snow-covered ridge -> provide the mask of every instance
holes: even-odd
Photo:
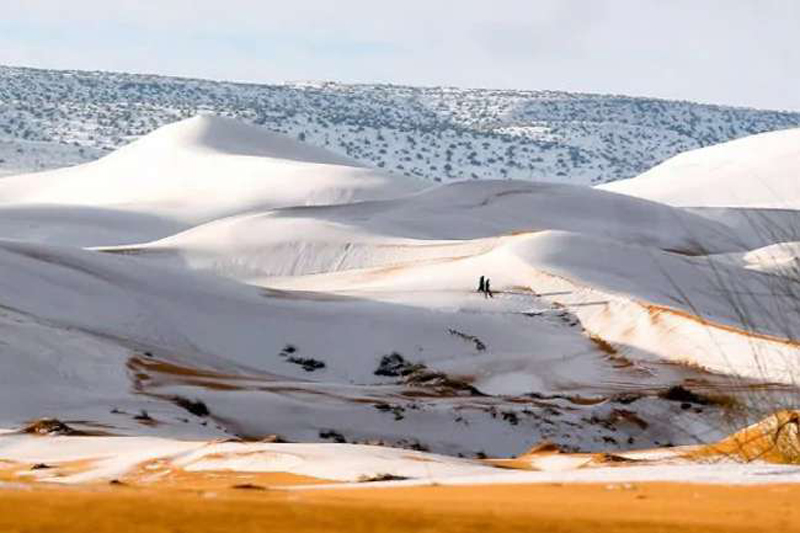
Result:
[[[677,153],[756,133],[800,126],[800,114],[725,107],[633,97],[540,91],[514,91],[335,84],[253,85],[130,74],[44,70],[0,66],[0,175],[76,163],[122,146],[166,124],[206,112],[237,118],[333,151],[368,166],[431,180],[506,178],[588,184],[633,177]],[[52,161],[42,156],[39,148],[19,144],[30,141],[55,143]],[[3,142],[15,143],[9,156],[3,156]]]
[[[358,167],[362,166],[355,160],[340,156],[330,151],[307,144],[301,143],[284,135],[274,133],[262,128],[219,116],[203,114],[183,121],[170,124],[124,147],[106,158],[112,160],[120,159],[124,161],[149,158],[178,151],[191,151],[197,153],[211,153],[235,156],[259,157],[314,164],[339,165],[351,167]]]

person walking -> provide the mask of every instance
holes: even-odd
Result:
[[[483,293],[485,293],[485,276],[481,275],[480,278],[479,283],[478,292]]]
[[[490,279],[486,277],[485,284],[485,296],[489,298],[493,298],[493,294],[491,290]]]

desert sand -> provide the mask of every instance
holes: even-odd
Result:
[[[45,531],[102,533],[106,532],[229,531],[235,521],[237,532],[274,531],[415,531],[448,532],[483,531],[633,532],[800,531],[800,510],[795,503],[800,495],[799,485],[772,485],[765,487],[659,483],[645,484],[500,485],[489,487],[428,487],[381,489],[292,491],[273,488],[262,490],[229,488],[210,490],[169,488],[154,489],[114,486],[0,491],[0,530],[6,532]],[[274,477],[274,487],[294,480]]]

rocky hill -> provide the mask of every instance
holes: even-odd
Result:
[[[165,124],[205,112],[241,119],[353,158],[365,164],[398,173],[444,182],[459,179],[509,178],[591,184],[633,177],[677,153],[756,133],[800,126],[800,113],[755,110],[643,98],[544,91],[520,91],[310,83],[259,85],[116,73],[43,70],[0,66],[0,175],[64,166],[93,159]]]

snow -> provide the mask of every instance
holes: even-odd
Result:
[[[793,209],[800,207],[800,129],[788,129],[748,137],[680,154],[670,159],[637,177],[599,186],[603,189],[679,206],[734,207]]]
[[[123,475],[142,463],[156,458],[169,457],[185,453],[201,445],[196,443],[144,437],[111,439],[100,437],[52,437],[46,438],[23,435],[6,435],[0,437],[0,454],[5,460],[27,463],[57,464],[71,462],[87,461],[92,464],[87,471],[47,480],[60,483],[83,483],[101,480],[109,480]]]
[[[294,205],[330,204],[391,197],[421,189],[421,183],[353,165],[342,158],[255,127],[212,116],[200,116],[167,126],[98,161],[74,167],[29,175],[11,176],[0,181],[0,204],[11,207],[0,209],[0,221],[10,219],[11,225],[1,233],[7,238],[41,239],[41,226],[59,225],[58,244],[86,245],[89,237],[97,244],[120,244],[163,237],[175,232],[176,228],[248,211]],[[86,234],[87,225],[101,227]],[[282,158],[273,157],[278,153],[285,154]]]
[[[151,349],[162,360],[200,370],[207,369],[256,381],[277,391],[288,386],[311,392],[329,387],[330,405],[319,405],[301,397],[273,398],[268,406],[263,405],[268,392],[201,390],[166,389],[163,393],[205,398],[222,419],[235,420],[239,430],[249,434],[275,431],[310,436],[306,427],[350,429],[357,433],[367,428],[399,439],[412,427],[355,400],[369,394],[379,403],[382,392],[364,387],[349,389],[352,383],[381,384],[373,374],[381,355],[396,350],[414,360],[424,359],[431,363],[456,361],[470,344],[449,332],[450,328],[476,335],[494,349],[495,358],[466,359],[467,368],[482,360],[482,379],[513,370],[504,364],[493,371],[491,361],[530,352],[528,337],[533,330],[540,340],[541,365],[547,365],[551,346],[569,357],[583,356],[590,368],[605,366],[586,338],[546,321],[536,326],[526,316],[481,316],[473,312],[455,313],[433,309],[421,312],[408,306],[346,298],[327,302],[312,298],[272,296],[210,276],[150,266],[129,258],[50,246],[5,242],[0,245],[0,263],[9,275],[0,280],[0,287],[7,305],[26,315],[33,315],[55,327],[81,332],[86,339],[72,348],[61,342],[61,352],[69,354],[70,382],[80,393],[75,399],[82,407],[90,390],[107,386],[113,391],[125,390],[126,359]],[[453,421],[446,411],[409,411],[408,419],[421,418],[416,429],[447,448],[464,445],[461,433],[474,431]],[[19,352],[9,350],[9,386],[1,389],[9,407],[21,393],[16,387],[21,372],[40,359],[42,379],[52,382],[61,372],[55,366],[61,359],[39,353],[39,345],[26,348],[28,361],[19,367]],[[9,415],[16,424],[37,415],[57,415],[81,419],[71,406],[56,396],[43,404],[49,393],[34,395],[40,402],[14,407]],[[289,342],[297,345],[301,354],[321,358],[329,365],[320,374],[328,386],[307,381],[307,373],[277,355]],[[110,419],[120,429],[137,427],[128,417],[108,415],[112,407],[136,415],[137,410],[118,405],[118,394],[99,395],[94,407],[105,424]],[[478,436],[488,446],[528,446],[510,434],[503,437]],[[96,352],[100,361],[121,374],[116,383],[96,376],[99,366],[89,357]],[[120,344],[116,350],[83,348],[96,338]],[[476,423],[507,426],[474,407]],[[481,307],[488,303],[468,291],[465,296]],[[563,387],[556,373],[546,389]],[[574,383],[579,375],[566,373],[566,383]],[[182,432],[174,413],[166,418]],[[410,338],[398,324],[418,333]],[[300,408],[306,415],[302,424],[297,423]],[[585,383],[594,383],[593,374],[586,374]],[[15,341],[24,346],[24,336]],[[371,427],[360,425],[372,419]],[[530,377],[539,384],[543,378]],[[472,402],[464,400],[467,410]]]
[[[630,488],[622,484],[659,482],[736,485],[758,485],[796,483],[800,482],[800,467],[795,466],[758,463],[739,464],[735,463],[717,463],[715,464],[659,464],[655,465],[602,467],[570,470],[560,470],[540,472],[508,472],[477,476],[437,477],[421,480],[417,480],[371,483],[368,488],[392,488],[433,485],[465,485],[479,487],[483,485],[549,483],[597,483],[608,484],[609,491]],[[334,486],[327,487],[304,486],[303,490],[325,489],[352,489],[367,488],[362,485]],[[302,487],[292,487],[296,490]]]
[[[791,276],[797,267],[797,262],[800,255],[800,242],[794,241],[773,244],[742,253],[719,254],[714,257],[715,260],[750,269],[780,275]]]
[[[354,482],[364,478],[388,474],[410,478],[420,478],[485,475],[495,472],[495,468],[472,461],[401,449],[341,444],[279,444],[194,441],[181,441],[157,438],[131,437],[33,437],[25,435],[4,435],[0,434],[0,457],[5,460],[23,463],[42,463],[56,465],[73,462],[87,462],[87,468],[77,474],[50,476],[46,473],[40,475],[39,480],[67,484],[83,483],[114,479],[130,474],[137,468],[159,461],[170,469],[182,469],[188,472],[226,471],[245,472],[284,472],[331,480]]]
[[[588,185],[632,177],[681,152],[761,132],[800,126],[800,114],[621,96],[558,92],[371,85],[323,82],[258,85],[157,76],[101,72],[58,71],[0,66],[0,136],[26,151],[19,161],[13,149],[4,163],[0,138],[0,174],[39,170],[81,162],[84,156],[95,158],[107,150],[119,148],[165,125],[203,112],[232,117],[359,161],[362,165],[437,182],[504,178]],[[44,144],[41,150],[27,147],[39,142]]]
[[[188,471],[210,471],[228,470],[244,472],[287,472],[338,481],[357,481],[362,478],[384,474],[413,478],[429,478],[435,476],[448,476],[485,475],[495,472],[495,468],[482,465],[476,462],[414,451],[402,450],[372,446],[358,446],[342,444],[246,444],[225,443],[209,446],[182,458],[174,463]]]
[[[39,171],[85,163],[103,156],[107,152],[91,147],[79,146],[54,142],[37,141],[9,138],[0,138],[0,178],[12,175]]]
[[[481,181],[446,185],[398,199],[340,205],[279,209],[218,220],[152,243],[103,250],[136,255],[151,262],[188,267],[248,282],[270,284],[270,276],[292,276],[349,270],[446,261],[485,254],[511,240],[509,235],[561,230],[692,254],[702,250],[729,252],[744,249],[723,225],[696,215],[650,202],[582,187],[556,184],[534,184],[512,181]]]
[[[666,482],[732,484],[800,483],[800,467],[757,462],[747,463],[719,460],[709,463],[688,462],[684,459],[666,458],[609,466],[592,466],[587,457],[555,454],[537,458],[534,471],[513,471],[487,466],[475,461],[399,449],[342,444],[281,444],[193,441],[181,441],[157,438],[135,437],[37,437],[0,432],[0,459],[24,464],[44,463],[57,468],[36,473],[37,481],[64,484],[92,483],[134,475],[137,470],[175,471],[220,473],[225,472],[258,473],[282,472],[344,482],[354,482],[383,475],[410,478],[399,481],[295,487],[310,491],[315,488],[346,489],[441,485],[472,485],[551,483],[606,483],[612,490],[622,483]],[[59,474],[57,466],[78,462],[85,464],[77,473]],[[29,471],[20,476],[31,477]]]
[[[492,180],[451,183],[430,188],[410,178],[385,173],[259,128],[203,115],[167,126],[96,162],[56,171],[0,179],[0,426],[19,427],[35,418],[56,417],[78,428],[134,438],[207,439],[236,436],[257,439],[273,434],[309,445],[300,448],[315,468],[266,446],[254,456],[199,457],[186,468],[289,468],[342,478],[391,465],[403,451],[369,451],[369,467],[359,467],[362,448],[333,447],[330,455],[315,455],[325,441],[386,444],[449,454],[518,455],[544,439],[585,451],[690,443],[722,437],[726,432],[724,408],[688,409],[658,396],[666,388],[692,379],[732,395],[740,378],[794,385],[798,358],[790,299],[768,290],[780,265],[792,265],[797,247],[740,231],[749,211],[713,208],[687,209],[623,194],[571,185]],[[397,353],[411,376],[378,373],[383,357]],[[491,277],[494,299],[474,292],[480,275]],[[748,320],[730,306],[732,286]],[[191,412],[186,402],[203,402],[209,413]],[[330,464],[337,455],[349,457],[341,471]],[[438,458],[444,476],[451,464]]]

